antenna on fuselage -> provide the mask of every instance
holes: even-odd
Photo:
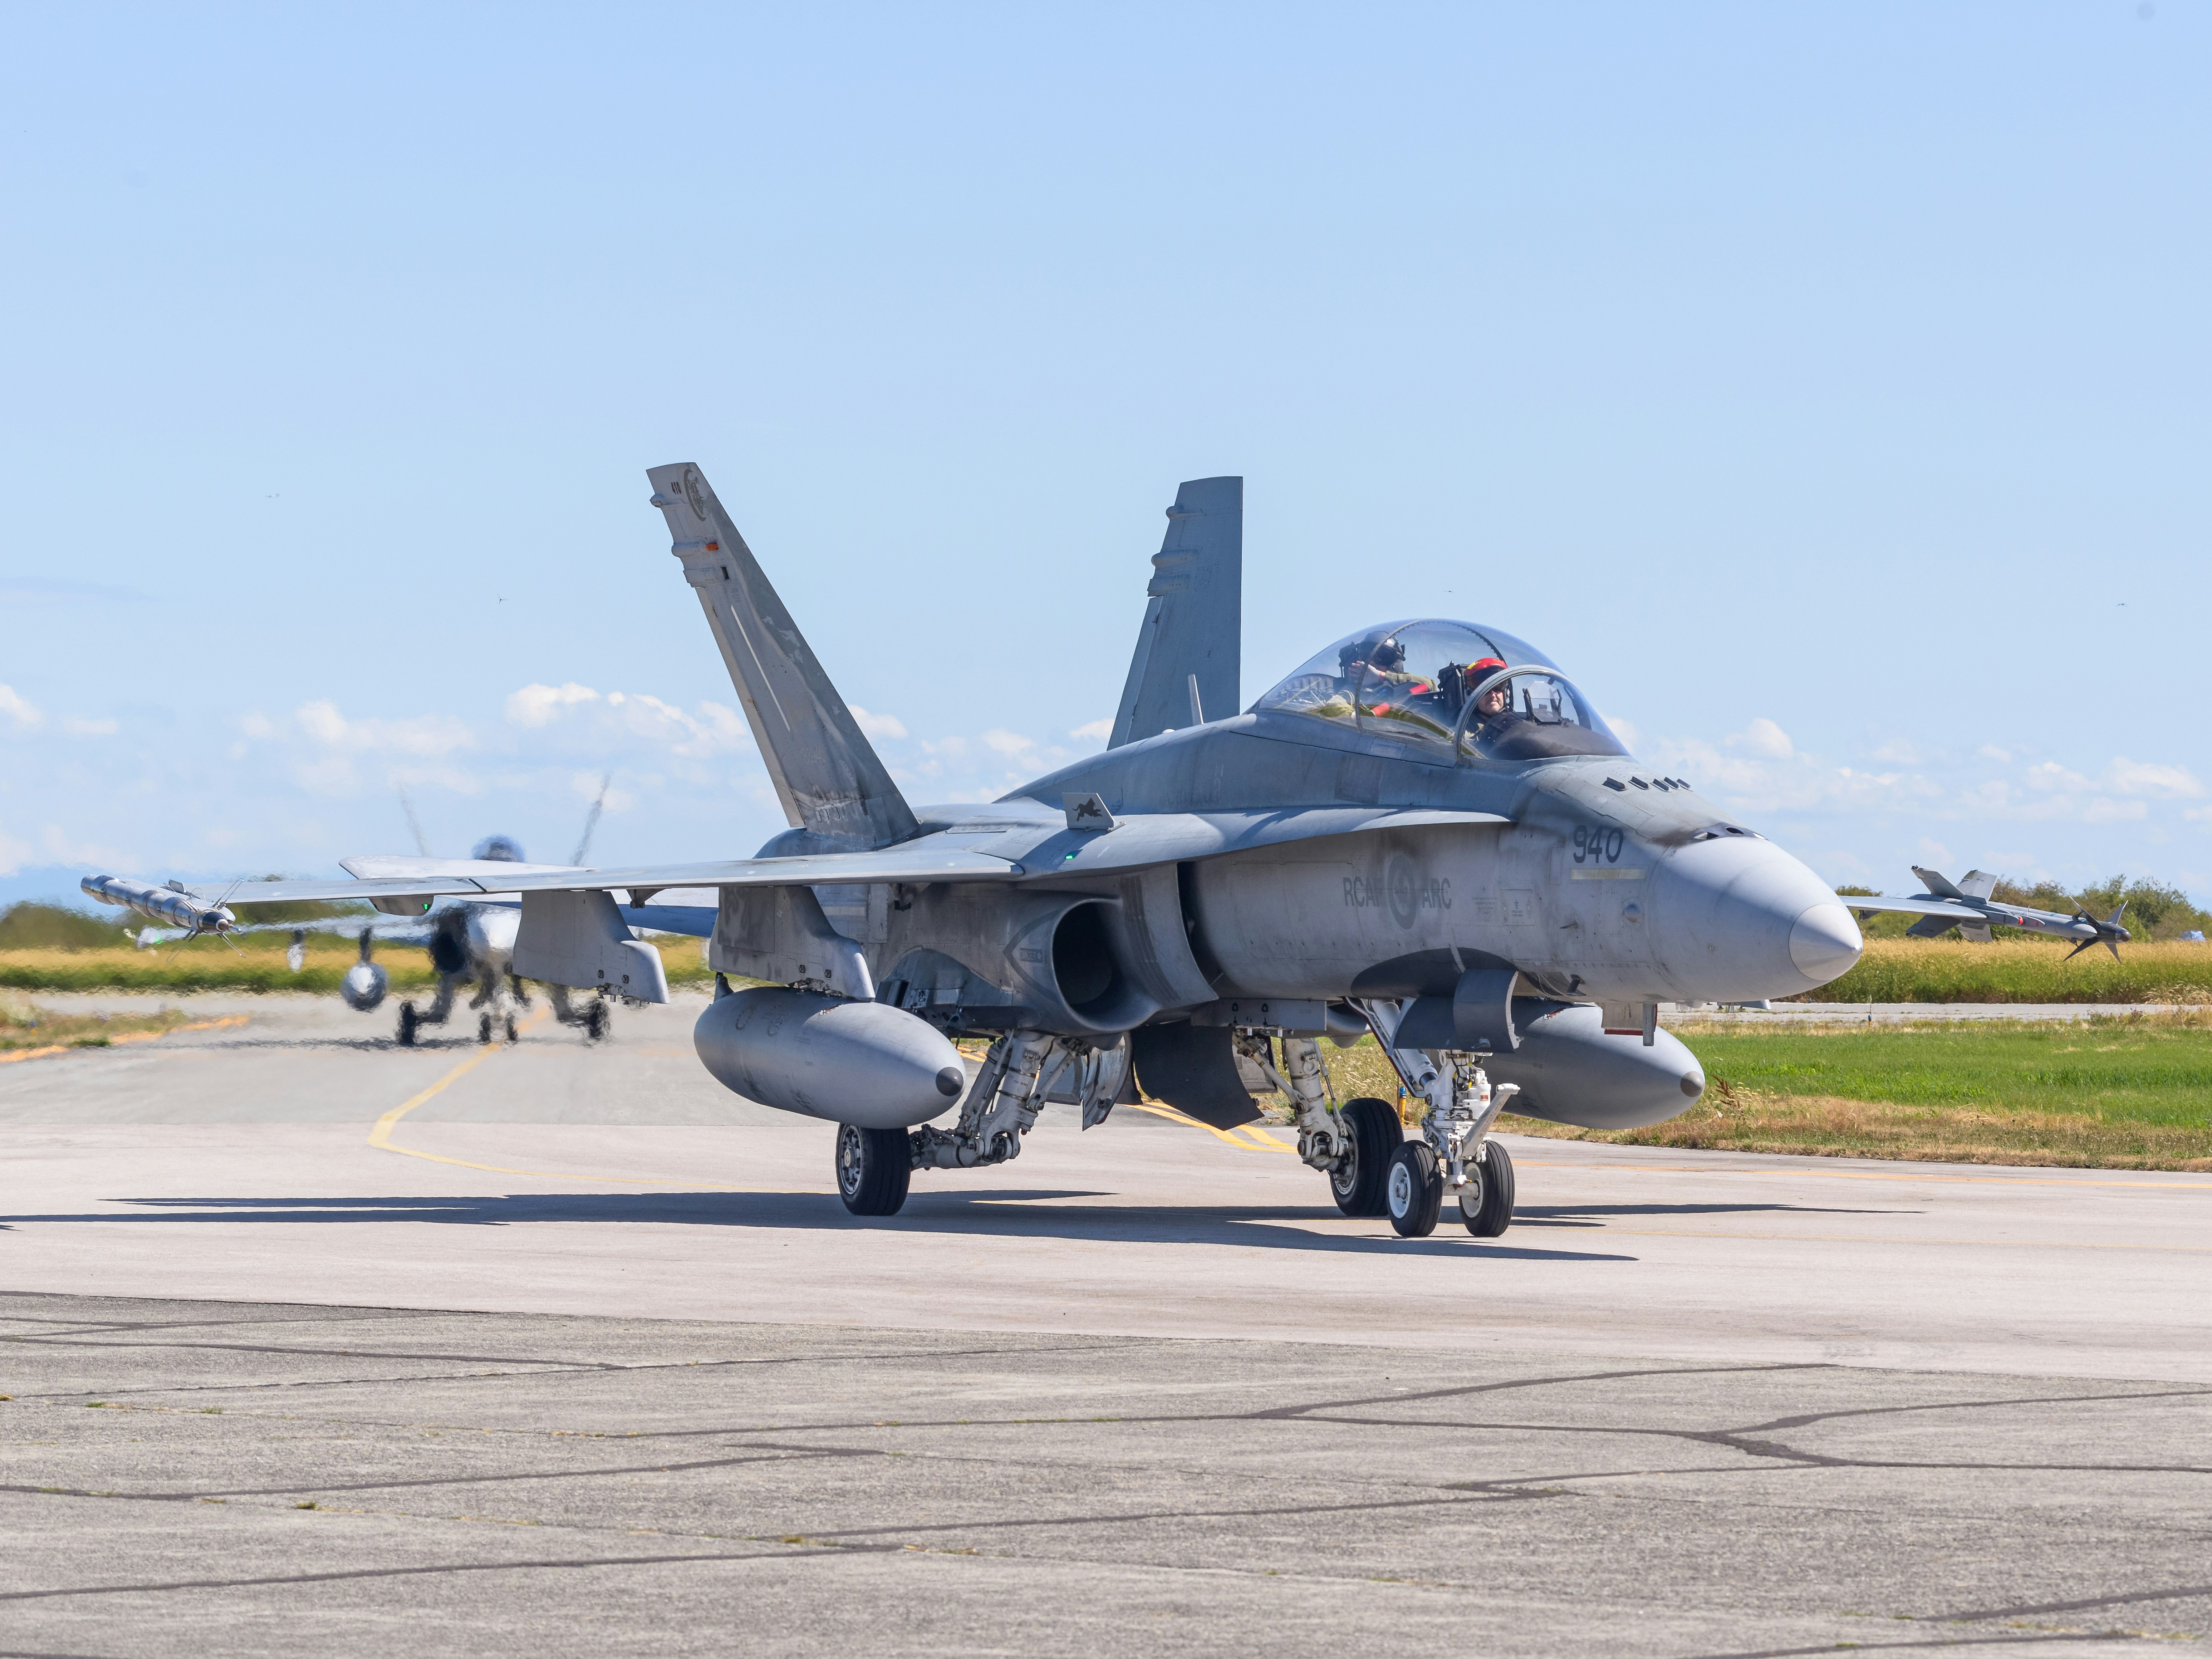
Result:
[[[428,846],[411,799],[404,785],[395,783],[394,787],[420,854],[426,858],[434,856]]]
[[[609,793],[612,774],[611,770],[603,775],[598,792],[586,818],[580,837],[569,861],[572,866],[580,866],[583,864]]]

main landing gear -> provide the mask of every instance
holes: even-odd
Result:
[[[880,1217],[896,1214],[908,1197],[912,1166],[912,1156],[908,1132],[902,1128],[865,1128],[850,1123],[839,1125],[836,1152],[836,1164],[840,1195],[848,1211],[858,1216]]]
[[[1127,1078],[1130,1055],[1125,1040],[1101,1047],[1095,1040],[1018,1029],[995,1039],[967,1091],[958,1115],[950,1129],[926,1124],[912,1131],[840,1124],[835,1157],[840,1195],[852,1214],[873,1217],[896,1214],[908,1196],[911,1171],[916,1169],[971,1169],[1000,1164],[1016,1157],[1050,1097],[1078,1105],[1085,1130],[1105,1121]]]

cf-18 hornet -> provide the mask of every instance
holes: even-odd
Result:
[[[662,959],[625,916],[675,889],[714,890],[697,924],[718,979],[694,1042],[708,1072],[747,1098],[836,1124],[835,1170],[844,1204],[860,1216],[896,1213],[916,1171],[983,1168],[1015,1158],[1048,1099],[1074,1104],[1087,1130],[1133,1088],[1222,1129],[1258,1118],[1255,1092],[1281,1092],[1294,1109],[1299,1151],[1347,1215],[1384,1216],[1408,1237],[1432,1231],[1448,1194],[1476,1237],[1503,1233],[1515,1208],[1512,1164],[1489,1131],[1500,1109],[1609,1131],[1662,1121],[1700,1097],[1705,1080],[1695,1056],[1657,1024],[1660,1002],[1751,1002],[1808,992],[1849,969],[1863,948],[1852,911],[1809,868],[1674,778],[1638,765],[1566,673],[1532,645],[1489,625],[1422,617],[1380,622],[1328,645],[1239,714],[1243,480],[1186,482],[1172,507],[1109,747],[987,804],[913,808],[902,796],[697,466],[672,464],[647,473],[684,579],[696,592],[790,824],[750,858],[641,867],[550,868],[492,860],[349,862],[362,879],[246,884],[237,900],[365,899],[387,914],[421,916],[438,900],[517,896],[512,973],[568,988],[666,1001]],[[1425,1115],[1410,1134],[1390,1103],[1335,1098],[1322,1045],[1372,1034]],[[235,925],[222,888],[161,889],[100,877],[86,890],[198,932]],[[988,1040],[972,1078],[954,1039]]]
[[[395,1037],[401,1046],[415,1045],[422,1027],[446,1023],[463,991],[473,988],[468,1008],[477,1014],[477,1039],[481,1043],[518,1038],[514,1006],[528,1006],[532,995],[512,964],[520,919],[520,896],[510,892],[440,902],[424,914],[382,918],[368,924],[341,916],[298,922],[237,922],[228,904],[193,899],[176,884],[157,888],[115,878],[94,877],[82,882],[83,891],[106,902],[125,905],[155,920],[137,939],[140,948],[210,934],[222,937],[288,930],[294,935],[289,959],[295,973],[303,965],[303,937],[309,931],[358,934],[359,957],[341,978],[337,994],[355,1012],[371,1012],[386,1000],[390,975],[373,957],[376,945],[423,948],[438,978],[436,993],[424,1009],[408,1000],[399,1003]],[[583,835],[568,865],[529,865],[518,842],[506,835],[488,836],[473,848],[471,864],[497,863],[536,875],[580,870],[612,778],[609,775],[586,819]],[[625,921],[651,930],[702,933],[710,931],[714,908],[694,895],[663,895],[659,905],[622,908]],[[555,1018],[595,1043],[611,1035],[613,997],[604,987],[580,1005],[557,983],[547,987]],[[356,878],[380,878],[447,870],[453,863],[432,859],[426,848],[422,856],[368,855],[342,860],[342,866]],[[224,891],[234,896],[243,883]]]

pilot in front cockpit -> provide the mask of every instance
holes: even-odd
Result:
[[[1468,665],[1460,673],[1461,684],[1475,690],[1474,707],[1467,726],[1470,740],[1480,744],[1495,742],[1513,725],[1525,722],[1528,716],[1514,709],[1510,681],[1499,679],[1486,687],[1481,683],[1502,672],[1508,665],[1501,659],[1492,656]]]

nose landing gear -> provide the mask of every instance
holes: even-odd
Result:
[[[1492,1085],[1481,1064],[1483,1052],[1403,1050],[1391,1046],[1401,1011],[1387,1002],[1359,1006],[1409,1093],[1431,1103],[1418,1139],[1399,1146],[1391,1157],[1383,1193],[1385,1212],[1402,1237],[1425,1237],[1437,1225],[1443,1199],[1448,1192],[1457,1198],[1463,1223],[1474,1237],[1498,1237],[1510,1227],[1515,1203],[1515,1181],[1510,1154],[1487,1136],[1491,1125],[1520,1087],[1510,1083]]]

